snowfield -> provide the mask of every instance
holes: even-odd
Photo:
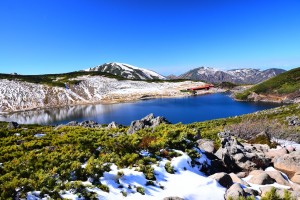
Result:
[[[88,104],[97,103],[107,103],[122,102],[136,100],[147,97],[147,98],[164,97],[183,96],[189,94],[180,92],[180,90],[198,86],[204,84],[203,82],[194,82],[190,81],[180,82],[150,82],[140,81],[122,80],[120,81],[115,79],[98,76],[82,76],[71,80],[79,80],[80,84],[69,85],[68,88],[56,87],[52,87],[45,85],[31,83],[20,81],[10,81],[4,79],[0,80],[0,112],[11,112],[29,110],[38,108],[55,107],[70,105]],[[213,88],[210,92],[214,92]]]

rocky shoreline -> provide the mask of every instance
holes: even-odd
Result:
[[[110,104],[115,103],[136,101],[146,99],[155,98],[159,98],[182,97],[191,95],[190,93],[186,93],[179,91],[189,88],[205,84],[202,82],[191,81],[175,82],[150,82],[140,81],[124,80],[120,81],[115,79],[98,76],[91,77],[85,76],[76,78],[80,83],[76,85],[71,85],[67,88],[56,87],[19,81],[0,80],[0,113],[9,113],[39,109],[59,107],[79,105],[98,104]],[[224,92],[224,89],[212,88],[213,89],[202,91],[198,91],[196,95],[211,93]]]

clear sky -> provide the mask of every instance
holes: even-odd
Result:
[[[265,69],[271,67],[279,67],[287,69],[300,66],[300,0],[294,0],[104,0],[0,0],[0,73],[10,73],[14,72],[25,74],[59,73],[79,70],[109,62],[122,62],[154,70],[164,75],[173,74],[179,74],[196,67],[203,66],[215,67],[223,69],[248,67]]]

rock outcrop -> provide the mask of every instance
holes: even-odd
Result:
[[[225,199],[227,200],[228,199],[237,199],[242,196],[242,197],[246,197],[246,193],[243,189],[239,183],[235,183],[226,191],[225,195]]]
[[[264,169],[270,165],[271,161],[270,159],[266,157],[263,151],[263,147],[258,149],[259,145],[255,145],[245,144],[244,145],[237,141],[237,139],[231,136],[227,133],[220,133],[221,139],[221,146],[215,154],[218,158],[222,160],[226,167],[232,172],[237,172],[244,171],[248,172],[257,169]]]
[[[148,115],[140,120],[138,120],[132,121],[130,126],[127,132],[127,134],[132,134],[139,130],[146,128],[154,128],[159,125],[163,123],[167,124],[171,124],[170,123],[166,118],[160,116],[156,117],[152,114],[152,113]]]
[[[274,167],[279,170],[282,171],[287,174],[289,178],[292,178],[294,175],[295,174],[300,172],[300,151],[294,151],[289,154],[285,154],[285,155],[274,158]]]

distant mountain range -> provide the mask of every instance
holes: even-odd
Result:
[[[122,63],[110,62],[112,63],[107,63],[91,68],[84,70],[87,71],[95,71],[108,73],[119,76],[120,76],[127,79],[149,80],[155,79],[159,79],[163,80],[167,78],[153,71],[146,69],[133,66],[128,64]]]
[[[275,76],[284,72],[286,71],[282,69],[273,68],[261,71],[262,70],[256,69],[243,69],[223,70],[219,70],[214,68],[204,67],[200,67],[191,70],[175,78],[183,79],[198,80],[200,80],[205,82],[214,83],[229,82],[239,84],[254,84],[259,83]]]
[[[165,77],[153,71],[143,68],[137,67],[127,64],[123,63],[111,62],[112,63],[107,63],[94,67],[84,70],[89,72],[94,71],[107,73],[122,77],[127,79],[146,80],[151,80],[158,79],[162,80],[169,79],[183,79],[198,80],[206,82],[213,83],[229,82],[237,84],[256,84],[266,80],[284,72],[286,70],[273,68],[265,70],[253,69],[249,68],[245,69],[221,70],[215,68],[205,67],[201,67],[193,69],[179,76],[172,75]]]

